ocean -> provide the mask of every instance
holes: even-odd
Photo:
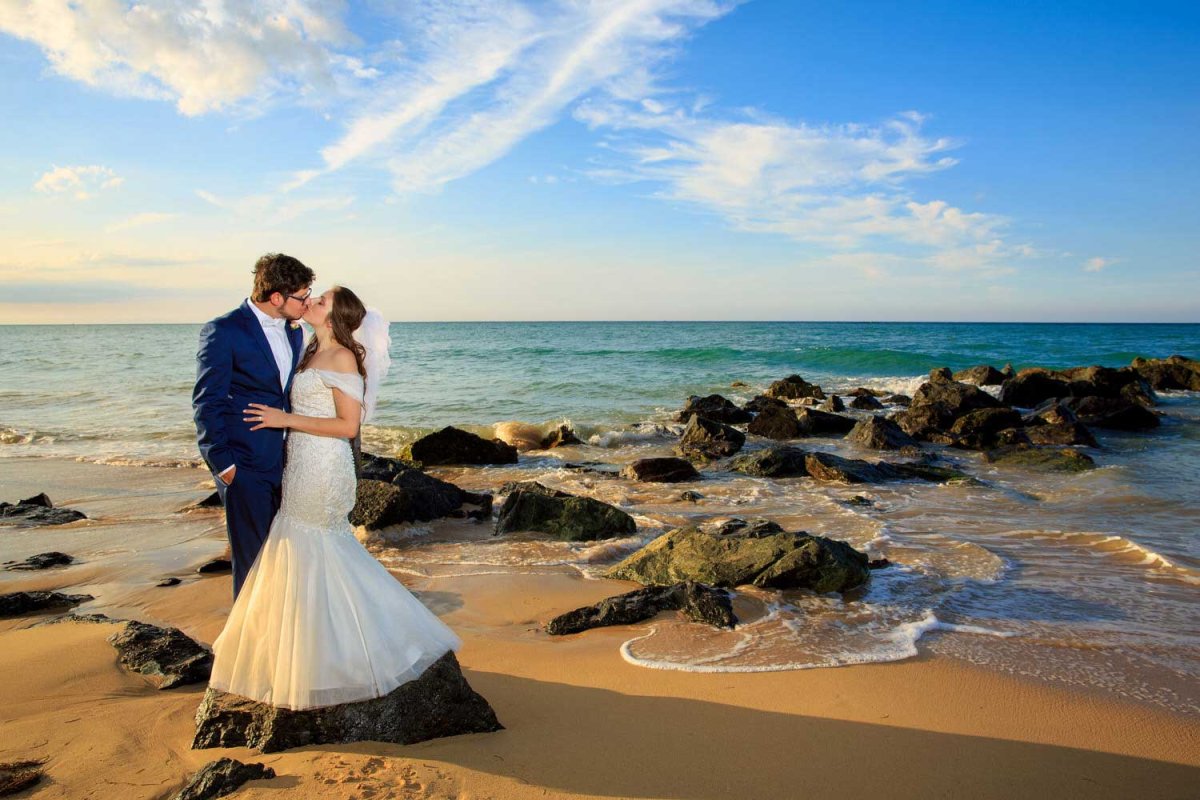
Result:
[[[736,606],[742,624],[731,632],[680,621],[658,620],[643,626],[621,649],[625,659],[649,668],[718,671],[800,669],[897,660],[935,653],[1030,677],[1092,687],[1189,713],[1200,709],[1200,394],[1163,393],[1161,428],[1145,434],[1096,431],[1101,447],[1091,452],[1100,468],[1080,474],[1045,474],[986,464],[977,453],[929,448],[978,479],[967,483],[839,486],[803,479],[761,480],[710,468],[696,484],[655,487],[568,468],[567,461],[619,465],[643,456],[669,454],[678,429],[673,416],[689,395],[718,392],[740,403],[792,372],[837,393],[860,386],[912,394],[933,367],[1127,365],[1136,356],[1200,355],[1199,325],[711,322],[589,323],[393,323],[392,369],[383,387],[377,419],[364,432],[366,450],[386,454],[426,432],[451,424],[491,436],[497,423],[519,421],[541,428],[570,423],[585,444],[523,455],[518,466],[440,470],[437,474],[471,489],[494,490],[507,480],[534,478],[619,505],[638,520],[638,536],[601,543],[563,543],[462,533],[466,527],[412,526],[375,551],[397,573],[450,575],[494,571],[570,571],[589,577],[671,527],[737,516],[772,518],[787,527],[842,539],[894,565],[876,572],[868,588],[845,596],[739,590]],[[197,459],[190,405],[198,325],[0,326],[0,458],[62,458],[163,468],[193,469]],[[850,453],[836,438],[818,437],[795,443],[805,448]],[[689,487],[704,495],[698,503],[681,503],[678,494]]]

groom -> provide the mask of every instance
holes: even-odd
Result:
[[[200,333],[193,406],[200,452],[212,473],[226,513],[226,526],[232,555],[234,599],[268,535],[272,521],[280,505],[285,433],[282,429],[263,428],[252,432],[242,413],[251,401],[290,411],[289,396],[292,376],[300,356],[303,334],[295,322],[307,311],[314,273],[296,258],[281,254],[266,254],[255,263],[252,295],[238,308],[205,324]]]

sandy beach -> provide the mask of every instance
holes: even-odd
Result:
[[[268,764],[278,777],[245,785],[238,796],[283,798],[525,798],[558,797],[715,798],[843,797],[1192,797],[1200,779],[1200,726],[1195,718],[1090,692],[1024,681],[935,655],[895,663],[755,674],[704,674],[646,669],[623,661],[618,648],[644,625],[603,629],[551,638],[539,626],[560,613],[634,587],[630,583],[535,572],[403,580],[465,640],[459,658],[469,683],[491,703],[506,730],[402,746],[376,743],[310,747],[264,756],[248,749],[189,750],[202,684],[158,692],[141,676],[123,671],[106,639],[116,628],[102,623],[36,624],[53,615],[0,620],[0,761],[45,758],[46,779],[21,795],[40,798],[169,798],[200,766],[221,756]],[[57,589],[96,596],[76,611],[176,626],[207,645],[218,635],[231,604],[230,575],[197,576],[194,568],[225,549],[220,512],[174,513],[205,494],[206,473],[197,470],[120,467],[61,461],[10,459],[0,463],[4,496],[47,490],[58,504],[81,509],[93,519],[59,528],[4,530],[5,552],[60,550],[76,553],[78,564],[42,572],[3,572],[2,590]],[[156,588],[154,583],[171,574],[183,578],[176,587]]]

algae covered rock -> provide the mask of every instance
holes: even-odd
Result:
[[[997,448],[984,454],[984,461],[991,463],[1048,471],[1079,472],[1095,468],[1095,462],[1091,457],[1077,450],[1066,448],[1051,448],[1020,446]]]
[[[630,515],[614,506],[592,498],[578,496],[550,488],[536,482],[525,482],[513,485],[500,510],[495,532],[499,534],[521,531],[541,532],[566,541],[585,541],[631,535],[637,531],[636,523]]]

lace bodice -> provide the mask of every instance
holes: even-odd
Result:
[[[287,460],[283,474],[282,503],[279,514],[319,535],[354,535],[347,518],[356,501],[356,481],[350,440],[309,434],[292,430],[287,437]],[[333,389],[338,388],[361,402],[363,387],[362,377],[357,374],[308,369],[297,373],[293,381],[291,395],[293,413],[306,416],[329,418],[336,416]]]

